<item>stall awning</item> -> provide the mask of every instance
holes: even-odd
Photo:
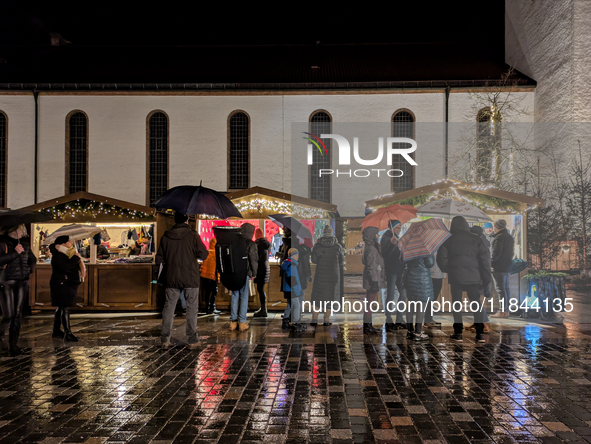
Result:
[[[248,189],[231,192],[225,195],[234,203],[245,219],[267,218],[269,215],[278,213],[289,214],[297,218],[304,219],[324,219],[328,218],[333,219],[337,217],[337,206],[332,204],[322,202],[278,191],[256,186]]]
[[[488,185],[470,184],[462,181],[447,179],[408,191],[380,196],[365,202],[366,208],[371,210],[397,203],[418,206],[432,199],[442,198],[447,199],[464,200],[478,207],[491,214],[511,214],[522,213],[542,205],[546,202],[542,199],[498,189]]]
[[[82,191],[57,198],[56,198],[23,208],[24,210],[45,212],[55,217],[56,221],[73,222],[87,222],[91,221],[100,222],[137,221],[150,221],[155,220],[156,210],[152,208]]]

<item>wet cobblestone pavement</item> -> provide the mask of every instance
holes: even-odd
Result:
[[[51,320],[48,316],[24,319],[21,345],[27,347],[25,355],[10,358],[4,349],[0,354],[0,444],[23,443],[235,443],[239,442],[288,443],[434,443],[591,442],[591,338],[587,324],[539,325],[519,321],[492,323],[486,344],[476,344],[472,333],[465,334],[463,344],[450,343],[451,325],[426,331],[433,338],[424,344],[407,341],[406,330],[364,338],[359,324],[310,327],[304,334],[282,331],[279,313],[269,318],[251,320],[251,328],[244,332],[229,332],[229,316],[200,316],[198,326],[202,346],[192,351],[184,345],[184,318],[176,317],[172,349],[163,352],[159,345],[160,319],[145,317],[72,318],[73,329],[82,341],[72,344],[50,339]]]

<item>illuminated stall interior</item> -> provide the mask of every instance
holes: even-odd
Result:
[[[271,245],[269,260],[271,267],[270,280],[266,290],[268,297],[268,309],[277,310],[285,308],[285,302],[280,291],[279,265],[275,255],[282,243],[282,234],[279,228],[268,216],[275,214],[288,214],[299,220],[309,229],[313,236],[312,243],[322,236],[325,225],[330,225],[336,233],[342,232],[342,223],[337,217],[337,206],[261,187],[255,187],[226,194],[242,214],[243,219],[216,220],[212,219],[200,219],[198,229],[202,240],[207,247],[214,236],[213,226],[240,226],[247,222],[262,230],[264,235]],[[220,284],[216,304],[217,308],[229,308],[230,298],[230,292]],[[257,308],[259,303],[256,294],[256,285],[251,283],[249,302],[249,308]],[[311,291],[311,283],[306,292],[308,298]]]
[[[151,283],[154,277],[154,258],[160,235],[173,224],[172,216],[162,213],[157,213],[155,209],[85,192],[80,192],[54,199],[25,208],[25,210],[42,212],[53,216],[53,221],[31,225],[31,239],[32,249],[38,259],[38,265],[32,279],[30,290],[30,303],[33,308],[42,309],[52,309],[50,302],[49,283],[51,272],[49,248],[44,245],[44,239],[62,226],[75,223],[95,226],[101,229],[100,243],[102,252],[109,253],[96,256],[96,249],[90,247],[100,241],[98,237],[77,242],[76,246],[87,266],[87,278],[79,288],[76,306],[81,309],[116,310],[151,310],[156,308],[156,286]],[[130,254],[134,246],[138,248],[134,255]]]

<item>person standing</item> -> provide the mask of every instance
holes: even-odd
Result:
[[[488,242],[489,248],[490,246],[491,256],[492,254],[492,242],[494,239],[494,231],[493,224],[487,221],[484,225],[484,230],[483,228],[484,235],[486,238]]]
[[[52,273],[50,280],[50,288],[52,305],[57,307],[54,317],[54,323],[53,327],[52,338],[58,338],[74,342],[79,340],[71,331],[69,307],[74,306],[78,287],[84,279],[86,274],[86,269],[80,255],[76,251],[68,236],[59,236],[49,248],[52,255],[51,261]],[[61,325],[64,329],[63,333],[60,329]]]
[[[198,233],[188,225],[188,216],[176,211],[174,216],[175,225],[164,233],[159,245],[155,261],[157,265],[163,264],[163,273],[165,273],[166,291],[165,289],[166,298],[162,316],[162,322],[161,341],[163,350],[171,347],[171,332],[173,324],[175,308],[180,295],[183,289],[187,303],[186,332],[190,349],[194,349],[198,346],[197,321],[199,298],[200,271],[197,259],[205,260],[208,256],[208,252]]]
[[[11,355],[19,355],[21,351],[17,344],[20,332],[22,313],[25,301],[29,293],[29,278],[36,265],[36,258],[30,248],[27,231],[23,224],[6,231],[0,238],[0,266],[3,266],[0,276],[0,306],[2,310],[2,319],[0,323],[0,339],[4,335],[5,327],[9,324],[9,351]]]
[[[487,236],[484,232],[482,227],[475,225],[470,228],[470,232],[476,234],[482,241],[487,249],[490,251],[491,247],[490,243]],[[486,286],[481,286],[479,290],[481,295],[484,297],[485,303],[491,296],[490,288],[492,283],[488,283],[490,284]],[[489,322],[488,313],[485,306],[483,309],[483,321],[484,325],[483,330],[484,334],[489,332],[488,320]],[[468,330],[475,331],[475,327],[476,326],[472,325],[465,328]]]
[[[301,286],[298,269],[298,265],[299,253],[297,249],[292,248],[288,250],[288,258],[282,263],[281,267],[284,273],[285,278],[283,282],[282,290],[284,294],[284,297],[290,306],[291,328],[296,331],[306,331],[306,326],[301,323],[301,314],[304,294]]]
[[[457,216],[452,219],[450,231],[451,235],[438,250],[437,257],[437,263],[440,269],[448,274],[452,297],[452,304],[456,302],[462,302],[463,291],[467,292],[470,302],[480,302],[480,286],[490,284],[491,278],[490,256],[489,251],[479,237],[471,233],[467,221],[461,216]],[[454,333],[449,338],[456,341],[462,341],[463,325],[461,310],[453,310],[454,322]],[[485,342],[483,332],[483,316],[481,311],[476,311],[474,315],[476,335],[476,342]]]
[[[380,249],[380,245],[377,239],[378,235],[378,228],[374,227],[366,227],[362,232],[362,238],[365,244],[364,248],[362,261],[364,265],[363,278],[363,287],[366,291],[366,301],[367,307],[364,313],[363,322],[363,334],[379,334],[379,331],[373,327],[372,322],[371,302],[375,301],[380,288],[385,288],[384,269],[384,264]]]
[[[311,296],[312,316],[311,326],[316,326],[318,317],[320,312],[324,312],[324,326],[330,326],[330,313],[328,310],[324,311],[324,302],[328,302],[337,300],[339,295],[340,271],[340,267],[343,259],[343,250],[337,239],[334,235],[333,229],[327,224],[323,230],[323,236],[318,239],[312,251],[311,258],[312,262],[316,264],[316,268]]]
[[[422,332],[422,327],[426,312],[433,297],[433,288],[430,270],[434,265],[435,261],[433,256],[428,256],[414,259],[407,262],[406,267],[407,269],[405,286],[407,298],[407,309],[406,313],[407,319],[407,339],[418,341],[424,341],[429,339],[428,335]]]
[[[265,318],[268,316],[267,307],[267,297],[265,291],[265,284],[269,283],[270,275],[270,270],[269,257],[270,243],[264,236],[263,232],[259,227],[255,231],[255,243],[257,248],[258,262],[257,274],[254,281],[256,285],[260,303],[260,308],[253,315],[253,317],[261,317]]]
[[[499,219],[494,222],[494,238],[492,244],[492,264],[495,288],[500,300],[504,301],[503,311],[494,316],[503,318],[510,316],[509,309],[511,296],[510,289],[510,280],[511,270],[514,254],[514,239],[509,233],[506,227],[508,223],[503,219]]]
[[[404,267],[401,257],[401,253],[398,246],[398,242],[402,226],[399,220],[393,219],[388,222],[389,229],[384,234],[380,242],[381,251],[384,263],[386,284],[386,298],[384,306],[386,314],[386,331],[388,332],[406,328],[406,326],[403,322],[403,311],[397,312],[396,319],[396,323],[393,323],[393,315],[397,302],[402,302],[406,300],[406,293],[404,289],[400,288],[400,280]],[[388,309],[392,306],[392,310]]]
[[[205,313],[208,315],[214,314],[218,315],[222,312],[216,309],[215,301],[218,291],[218,274],[216,268],[216,256],[215,251],[216,239],[212,238],[209,243],[208,256],[203,262],[201,269],[201,280],[202,292],[205,305]]]
[[[249,280],[254,280],[257,275],[258,269],[258,258],[257,247],[252,239],[255,229],[254,224],[246,223],[241,226],[241,234],[246,244],[247,273],[245,283],[241,289],[232,291],[231,302],[230,331],[238,329],[242,331],[248,329],[250,325],[246,324],[248,307],[249,287]]]
[[[434,327],[439,324],[435,323],[433,318],[432,307],[433,301],[437,301],[441,292],[443,285],[443,280],[448,276],[440,270],[437,264],[436,258],[437,256],[437,251],[435,251],[433,255],[435,260],[433,266],[430,270],[431,277],[433,289],[433,297],[431,301],[429,301],[427,310],[425,314],[425,323],[422,327]]]

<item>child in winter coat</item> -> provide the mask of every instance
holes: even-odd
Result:
[[[283,282],[282,289],[285,298],[287,302],[287,306],[283,316],[282,328],[287,328],[289,325],[289,319],[291,314],[292,323],[291,328],[296,331],[303,331],[307,328],[300,322],[304,294],[300,282],[298,270],[298,264],[299,254],[298,250],[291,247],[288,251],[288,258],[282,262],[281,268],[284,277]]]

